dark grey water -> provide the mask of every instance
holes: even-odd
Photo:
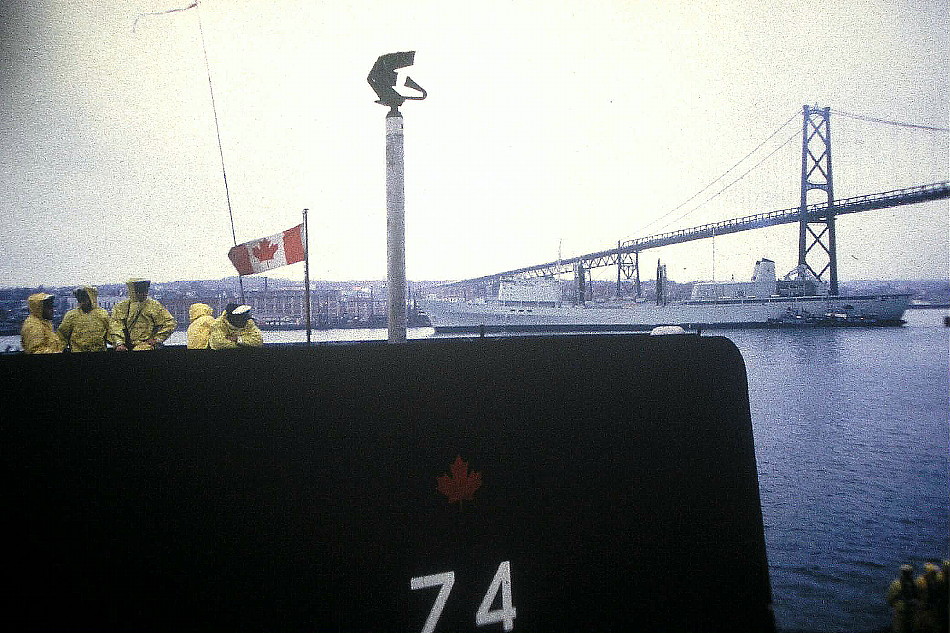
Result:
[[[747,366],[768,555],[777,623],[782,631],[878,631],[888,629],[891,615],[883,594],[902,563],[912,563],[919,569],[925,561],[950,556],[950,424],[948,420],[950,361],[950,328],[943,327],[944,310],[910,310],[905,327],[784,330],[731,330],[708,332],[732,339],[742,352]],[[386,329],[313,332],[314,341],[386,339]],[[304,332],[264,332],[267,342],[304,341]],[[410,329],[409,338],[434,336],[430,328]],[[0,337],[0,346],[19,343],[18,337]],[[184,333],[178,332],[168,343],[184,344]]]
[[[950,356],[950,330],[941,324],[945,311],[908,311],[906,327],[877,329],[745,330],[722,332],[736,343],[746,360],[768,554],[777,622],[782,630],[831,631],[864,631],[888,629],[891,614],[883,595],[902,563],[912,563],[919,569],[926,560],[947,557],[950,549],[950,476],[948,468],[948,360]]]

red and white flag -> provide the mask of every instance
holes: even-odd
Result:
[[[306,238],[303,223],[281,233],[241,244],[230,249],[228,256],[240,276],[247,275],[266,271],[286,265],[304,261],[304,242]]]

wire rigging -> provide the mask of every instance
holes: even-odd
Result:
[[[233,244],[237,246],[233,212],[229,192],[218,117],[217,113],[208,55],[199,6],[199,2],[195,0],[186,6],[159,11],[139,14],[133,23],[133,33],[140,18],[144,17],[186,11],[192,9],[197,9],[199,30],[209,87],[210,98],[215,126],[227,204],[230,218]]]
[[[197,0],[196,0],[187,6],[178,8],[174,8],[161,11],[141,13],[137,15],[133,23],[133,32],[134,34],[138,21],[143,17],[152,16],[184,11],[197,7]]]
[[[835,109],[830,110],[837,115],[859,120],[896,126],[900,127],[930,131],[943,132],[950,132],[950,128],[936,127],[895,121],[850,113]]]
[[[200,11],[198,11],[198,21],[209,86],[209,91],[216,131],[217,142],[218,146],[227,204],[229,212],[233,242],[235,246],[237,245],[234,221],[228,186],[220,132],[220,128],[217,114],[210,68],[201,18]],[[194,6],[198,6],[196,2]]]
[[[223,180],[232,234],[233,245],[237,245],[234,219],[227,178],[221,138],[219,121],[217,113],[210,67],[198,0],[195,0],[185,7],[169,9],[162,11],[139,14],[133,24],[133,33],[139,19],[146,16],[157,15],[186,11],[194,8],[198,17],[199,30],[209,87],[210,98],[215,126],[217,143],[219,151]],[[240,290],[241,302],[244,302],[243,276],[238,276]]]
[[[771,134],[757,146],[736,163],[711,182],[674,208],[641,227],[641,232],[677,211],[721,180],[732,171],[754,154],[792,122],[799,117],[799,113],[795,112],[792,116],[781,125]],[[685,217],[720,194],[717,194],[690,210],[690,211],[673,221],[674,222]],[[719,192],[721,193],[731,186],[761,164],[764,160],[762,160],[738,179]],[[766,159],[777,151],[776,149],[766,157]],[[787,144],[791,139],[778,147],[780,148]],[[669,221],[664,227],[670,225]]]

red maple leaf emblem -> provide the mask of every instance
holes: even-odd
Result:
[[[265,261],[273,259],[274,256],[279,247],[276,243],[272,245],[266,237],[257,244],[252,250],[253,255],[260,261]]]
[[[468,463],[458,456],[450,468],[451,476],[443,475],[437,477],[438,491],[447,496],[450,503],[457,502],[461,504],[461,500],[472,500],[474,492],[482,485],[481,472],[468,472]]]

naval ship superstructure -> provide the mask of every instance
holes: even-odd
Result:
[[[554,278],[502,279],[495,298],[469,300],[431,297],[418,301],[436,331],[522,331],[541,330],[564,331],[647,331],[659,326],[678,326],[688,329],[750,327],[776,327],[858,325],[900,325],[911,298],[910,294],[831,295],[827,284],[816,278],[802,265],[777,280],[774,261],[763,258],[756,262],[750,282],[697,282],[687,300],[673,301],[666,298],[665,267],[659,267],[657,300],[628,299],[580,303],[563,301],[561,282]]]

